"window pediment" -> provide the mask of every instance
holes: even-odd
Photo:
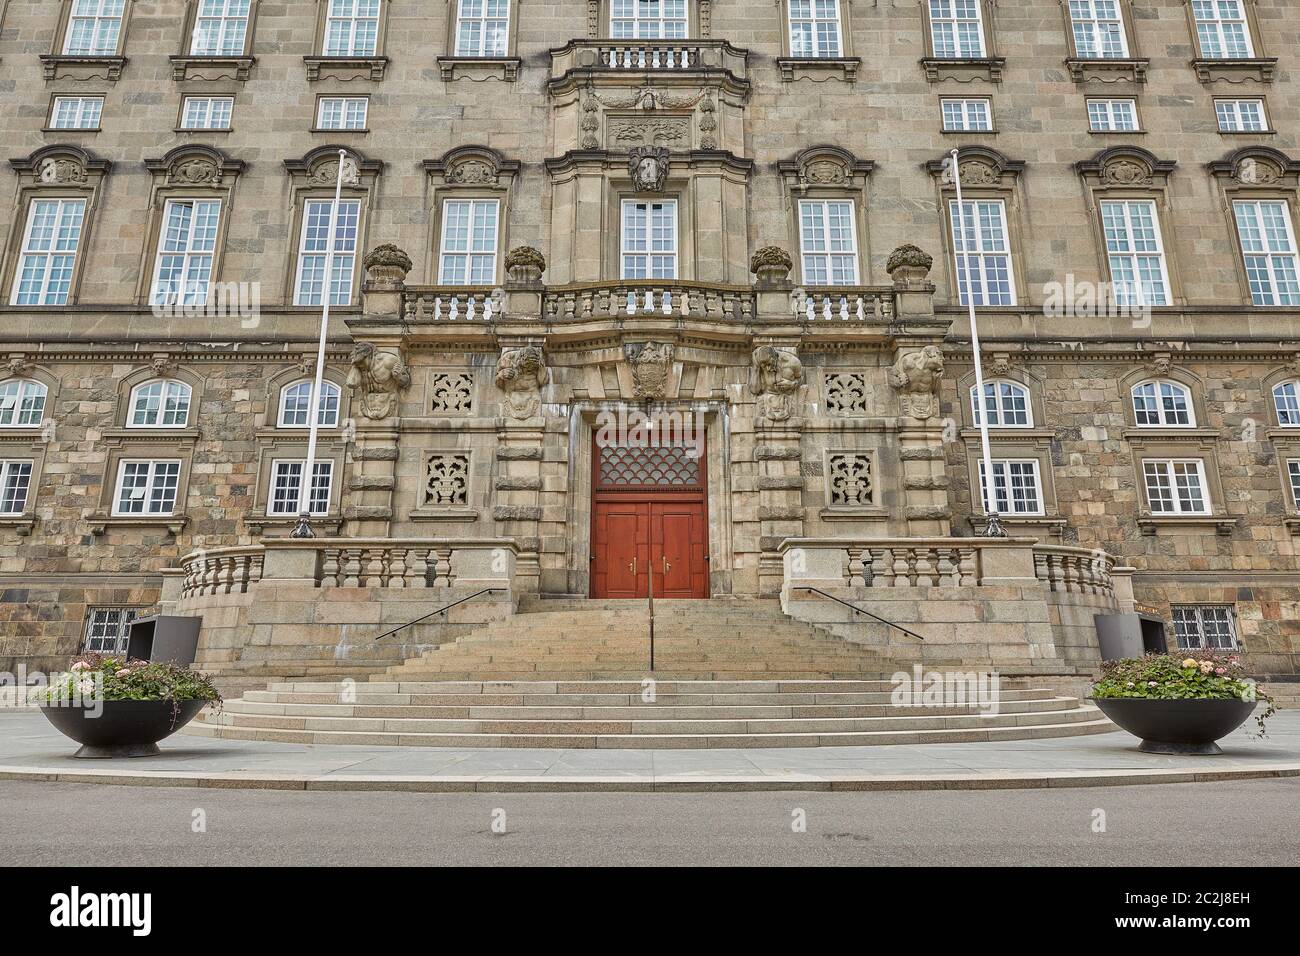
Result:
[[[1234,151],[1220,160],[1207,164],[1208,172],[1230,186],[1248,188],[1253,187],[1278,188],[1295,190],[1300,182],[1300,161],[1294,160],[1279,150],[1265,146],[1248,146]]]
[[[453,148],[438,159],[426,160],[423,165],[430,176],[447,186],[471,186],[508,189],[520,168],[519,161],[506,159],[499,151],[483,146],[466,145]]]
[[[198,186],[217,187],[233,185],[233,181],[242,172],[245,165],[242,161],[233,159],[220,150],[212,147],[200,145],[185,145],[172,150],[160,159],[145,160],[144,165],[159,181],[159,185],[185,187]]]
[[[28,187],[83,187],[94,188],[112,168],[111,162],[98,157],[81,147],[69,144],[55,144],[35,150],[27,158],[10,159],[10,165]]]
[[[1176,166],[1176,161],[1162,160],[1143,148],[1134,146],[1116,146],[1099,152],[1089,160],[1081,161],[1075,166],[1093,188],[1132,187],[1164,190],[1167,186],[1168,178]]]
[[[790,159],[778,162],[777,169],[788,187],[804,190],[811,188],[850,189],[861,190],[874,168],[874,162],[860,159],[850,152],[839,147],[827,145],[819,145],[802,150]]]
[[[980,187],[992,189],[1012,189],[1026,165],[1024,161],[1010,159],[996,149],[983,146],[965,146],[958,149],[957,166],[963,187]],[[952,163],[951,155],[946,155],[926,163],[926,169],[946,186],[953,184]]]

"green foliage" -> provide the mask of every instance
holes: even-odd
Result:
[[[1154,654],[1103,663],[1101,677],[1092,687],[1093,698],[1137,698],[1167,700],[1215,699],[1230,700],[1260,700],[1268,704],[1264,711],[1255,715],[1260,737],[1264,735],[1265,723],[1276,711],[1272,698],[1247,676],[1238,655],[1196,650],[1170,654]]]
[[[59,675],[44,693],[44,699],[54,701],[76,698],[107,701],[126,700],[159,701],[203,700],[218,703],[222,700],[219,692],[206,676],[188,668],[168,663],[150,662],[87,654],[75,660],[67,674]]]

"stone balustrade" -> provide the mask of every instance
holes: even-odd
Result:
[[[264,552],[260,546],[226,548],[194,552],[181,559],[181,597],[221,594],[244,593],[263,576]]]
[[[618,282],[574,285],[547,289],[543,301],[543,318],[552,321],[629,316],[663,315],[727,321],[749,321],[755,316],[754,294],[748,287],[678,282],[670,280],[626,280]]]
[[[892,289],[865,287],[818,287],[795,289],[791,296],[791,310],[794,315],[801,316],[808,321],[829,321],[890,322],[894,315],[894,302]]]
[[[725,40],[673,39],[574,40],[562,48],[552,50],[552,78],[562,78],[576,69],[597,72],[633,70],[642,71],[727,71],[740,81],[746,78],[748,52],[733,46]]]
[[[485,287],[461,286],[435,286],[423,287],[407,286],[403,298],[403,312],[407,323],[414,325],[443,322],[474,321],[487,322],[505,315],[505,290]]]
[[[1115,568],[1115,558],[1105,551],[1061,546],[1037,545],[1034,549],[1036,577],[1048,584],[1050,590],[1083,593],[1112,593],[1114,589],[1112,575]]]

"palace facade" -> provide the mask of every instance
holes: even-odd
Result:
[[[1015,644],[1005,661],[1087,666],[1098,659],[1091,613],[1137,615],[1174,647],[1243,648],[1257,672],[1300,674],[1300,270],[1298,252],[1300,10],[1293,0],[557,0],[0,0],[0,133],[8,149],[0,212],[0,668],[61,666],[78,650],[116,648],[130,618],[154,608],[205,615],[207,660],[237,660],[246,644],[289,641],[328,649],[341,628],[365,638],[401,617],[365,613],[403,591],[405,614],[497,584],[511,593],[600,597],[781,595],[794,615],[800,585],[863,603],[938,642]],[[323,297],[333,304],[311,499],[317,540],[293,543]],[[980,411],[988,416],[1003,542],[982,542]],[[349,616],[321,617],[299,591],[358,588]],[[976,304],[987,391],[977,402],[967,300]],[[644,443],[626,439],[640,412],[659,424]]]

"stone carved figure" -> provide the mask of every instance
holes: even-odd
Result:
[[[87,174],[82,165],[73,159],[46,159],[41,165],[37,174],[39,181],[46,184],[83,183],[87,181]]]
[[[749,388],[756,397],[759,416],[773,421],[785,421],[793,415],[797,397],[802,385],[802,364],[795,354],[769,345],[757,347],[753,352]]]
[[[339,160],[331,160],[319,163],[314,169],[309,178],[309,182],[314,185],[334,185],[339,177]],[[360,186],[360,171],[356,159],[351,156],[346,156],[342,162],[342,183],[347,186]]]
[[[943,353],[938,346],[929,345],[918,351],[902,355],[891,370],[889,377],[890,385],[899,391],[903,414],[919,420],[927,420],[937,412],[937,392],[944,369]]]
[[[624,353],[632,372],[634,387],[634,397],[640,399],[661,399],[667,396],[671,369],[675,348],[671,343],[646,342],[624,345]]]
[[[177,163],[168,172],[168,179],[170,183],[186,185],[220,185],[222,178],[221,168],[209,160],[196,158]]]
[[[669,152],[667,148],[658,146],[637,146],[630,151],[629,168],[635,190],[647,192],[662,192],[666,182],[669,166]]]
[[[411,375],[400,355],[389,352],[379,352],[372,343],[362,342],[356,344],[351,354],[351,368],[346,382],[359,397],[362,414],[370,420],[380,420],[390,417],[396,409],[398,394],[411,385]]]
[[[503,350],[497,365],[495,384],[506,394],[506,409],[510,417],[519,420],[535,417],[539,413],[541,402],[541,389],[549,382],[549,371],[546,366],[542,349],[535,345]]]

